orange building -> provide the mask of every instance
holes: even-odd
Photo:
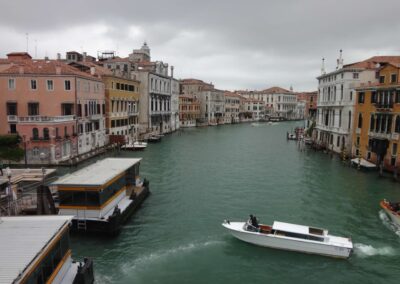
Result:
[[[196,126],[196,120],[200,118],[200,102],[196,99],[195,98],[190,96],[180,95],[179,98],[179,109],[180,127],[192,127]]]
[[[400,165],[399,159],[400,149],[399,151],[400,125],[400,85],[399,81],[400,65],[388,63],[379,68],[376,75],[379,79],[379,83],[372,85],[368,85],[357,88],[357,97],[355,109],[352,152],[353,156],[363,158],[377,165],[383,164],[384,168],[391,171]]]

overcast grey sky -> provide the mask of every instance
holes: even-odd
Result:
[[[0,56],[4,57],[10,51],[26,51],[26,33],[29,33],[29,52],[34,57],[36,41],[38,59],[46,55],[55,59],[57,52],[65,56],[67,50],[85,51],[94,56],[100,50],[116,50],[119,56],[126,56],[135,48],[139,48],[145,39],[150,47],[153,60],[161,60],[175,66],[175,78],[195,77],[213,83],[220,89],[260,89],[277,85],[288,89],[292,84],[295,91],[317,89],[316,77],[320,74],[321,58],[325,57],[328,71],[334,69],[339,50],[343,49],[345,64],[377,55],[400,55],[400,1],[396,0],[335,0],[292,0],[268,1],[204,0],[200,1],[158,0],[149,1],[117,0],[112,1],[94,0],[87,1],[65,0],[13,0],[0,2]]]

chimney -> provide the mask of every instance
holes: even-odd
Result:
[[[325,60],[323,57],[322,59],[321,74],[324,75],[326,74],[325,67]]]
[[[19,74],[24,74],[24,70],[23,66],[19,66]]]
[[[171,76],[173,79],[174,75],[174,66],[171,66]]]
[[[61,67],[60,66],[56,66],[56,73],[57,75],[61,75]]]
[[[83,57],[83,62],[86,62],[87,52],[84,52],[82,53]]]
[[[59,53],[57,53],[57,60],[61,60],[61,54]]]
[[[342,69],[343,67],[343,63],[342,52],[342,48],[340,51],[339,59],[337,61],[337,69]]]
[[[45,56],[44,60],[48,61],[49,59],[49,57],[47,56]]]
[[[90,67],[90,73],[91,75],[95,75],[96,71],[95,67]]]

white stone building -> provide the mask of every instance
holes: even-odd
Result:
[[[225,100],[224,91],[219,90],[212,88],[213,89],[205,90],[201,91],[199,96],[201,116],[209,125],[224,124],[225,110]]]
[[[365,83],[367,84],[377,82],[376,73],[376,69],[380,63],[389,62],[391,57],[387,56],[378,56],[370,58],[364,61],[343,65],[342,55],[340,54],[336,70],[329,73],[325,73],[324,61],[321,69],[322,75],[318,77],[318,89],[317,118],[314,139],[321,145],[337,153],[344,151],[349,152],[352,144],[352,134],[354,115],[354,108],[356,96],[355,88]]]

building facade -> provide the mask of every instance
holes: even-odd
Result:
[[[70,159],[106,144],[106,140],[104,124],[104,85],[100,79],[80,71],[58,60],[34,60],[26,53],[10,53],[8,58],[12,64],[0,71],[0,86],[1,92],[0,103],[5,111],[0,113],[0,120],[6,122],[0,125],[0,133],[18,133],[23,139],[26,159],[29,164],[56,164]]]
[[[224,119],[225,124],[237,123],[240,122],[240,100],[239,96],[235,93],[231,92],[226,92],[224,93],[225,99],[225,114]]]
[[[201,118],[205,121],[210,125],[224,124],[225,110],[225,100],[224,91],[219,90],[212,88],[214,89],[205,90],[201,91],[199,98],[200,104]]]
[[[397,62],[400,57],[386,56],[378,56],[370,58],[364,61],[343,65],[343,60],[340,54],[337,67],[335,71],[328,73],[325,72],[324,63],[322,67],[322,75],[317,78],[319,83],[318,90],[317,116],[316,131],[314,134],[315,141],[324,147],[338,153],[343,152],[351,152],[352,143],[353,121],[354,116],[355,92],[355,88],[359,87],[361,84],[365,84],[377,82],[376,69],[377,64],[385,63],[393,61]]]
[[[399,80],[400,72],[400,65],[388,63],[379,68],[378,75],[379,82],[375,84],[370,84],[357,88],[353,133],[352,155],[355,157],[363,158],[379,166],[382,164],[385,169],[392,171],[396,169],[400,164],[399,160],[400,150],[399,144],[400,142],[400,84]]]
[[[179,98],[179,113],[180,127],[195,127],[198,119],[200,118],[200,102],[192,96],[180,95]]]

